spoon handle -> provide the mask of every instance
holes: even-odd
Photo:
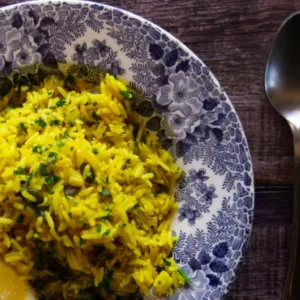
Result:
[[[300,300],[300,127],[290,124],[292,130],[294,141],[294,170],[295,174],[293,202],[293,215],[292,236],[292,240],[290,256],[288,270],[287,278],[284,295],[284,300]]]

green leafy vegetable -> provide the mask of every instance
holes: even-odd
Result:
[[[104,233],[103,232],[103,236],[108,236],[110,232],[110,229],[106,229]]]
[[[164,264],[166,265],[164,266],[171,266],[171,263],[165,258],[162,259]]]
[[[97,148],[92,148],[92,152],[95,154],[98,154],[99,152]]]
[[[36,123],[40,126],[44,128],[45,126],[46,128],[47,123],[41,118],[37,119],[36,118],[35,123]]]
[[[56,143],[57,147],[61,147],[65,145],[66,144],[62,141],[59,141]]]
[[[121,96],[122,94],[126,101],[127,100],[128,100],[132,98],[132,94],[128,92],[130,91],[126,90],[125,91],[121,91],[120,90]]]
[[[59,107],[61,107],[65,105],[66,101],[63,97],[62,99],[61,99],[56,102],[56,106]]]
[[[101,225],[99,223],[97,226],[96,232],[97,230],[97,233],[100,233],[101,231]]]
[[[25,175],[26,173],[25,168],[23,167],[18,167],[15,171],[14,169],[14,174],[17,175]]]
[[[41,163],[39,169],[39,171],[42,176],[46,176],[50,174],[49,173],[47,169],[47,164],[43,163]]]
[[[53,125],[60,125],[60,121],[57,119],[53,119],[55,120],[51,120],[50,123],[51,127]]]
[[[33,147],[32,150],[33,153],[42,153],[42,147],[39,145],[37,145]]]
[[[23,215],[21,215],[17,218],[16,222],[19,224],[23,223],[24,218]]]
[[[49,175],[51,176],[47,176],[45,181],[47,185],[47,186],[51,186],[58,182],[60,178],[60,176],[54,175]]]
[[[98,121],[100,120],[100,118],[96,113],[94,110],[92,113],[92,116],[93,120]]]
[[[18,126],[16,127],[19,129],[25,131],[27,129],[27,125],[23,122],[20,122]]]
[[[185,282],[186,285],[190,285],[191,281],[190,280],[183,270],[180,268],[179,267],[178,272],[183,278],[184,278]]]

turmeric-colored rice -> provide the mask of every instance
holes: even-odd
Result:
[[[68,91],[63,80],[53,76],[46,78],[42,86],[31,88],[21,87],[24,97],[23,106],[14,108],[6,107],[0,114],[0,252],[6,262],[12,265],[35,288],[40,299],[79,299],[86,293],[95,293],[107,299],[137,294],[148,296],[152,287],[158,296],[172,294],[173,290],[186,283],[185,275],[170,256],[176,239],[171,233],[170,226],[177,209],[173,194],[173,188],[181,173],[170,154],[162,148],[155,134],[148,131],[131,107],[132,96],[125,85],[114,77],[107,74],[96,89],[82,86],[75,91]],[[1,102],[6,104],[8,100],[4,98]]]

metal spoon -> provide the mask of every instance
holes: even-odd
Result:
[[[295,175],[294,188],[292,242],[286,285],[284,296],[284,300],[300,300],[300,12],[297,12],[286,19],[280,27],[274,42],[272,50],[270,54],[266,68],[265,77],[265,90],[270,102],[277,111],[288,121],[293,134],[294,142],[294,159]]]

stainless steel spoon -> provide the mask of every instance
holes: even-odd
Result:
[[[280,27],[274,42],[272,50],[270,54],[266,68],[265,77],[265,90],[270,102],[277,111],[288,121],[293,134],[294,142],[294,165],[295,171],[293,211],[292,244],[285,291],[284,296],[284,300],[300,300],[300,12],[297,12],[286,19]]]

